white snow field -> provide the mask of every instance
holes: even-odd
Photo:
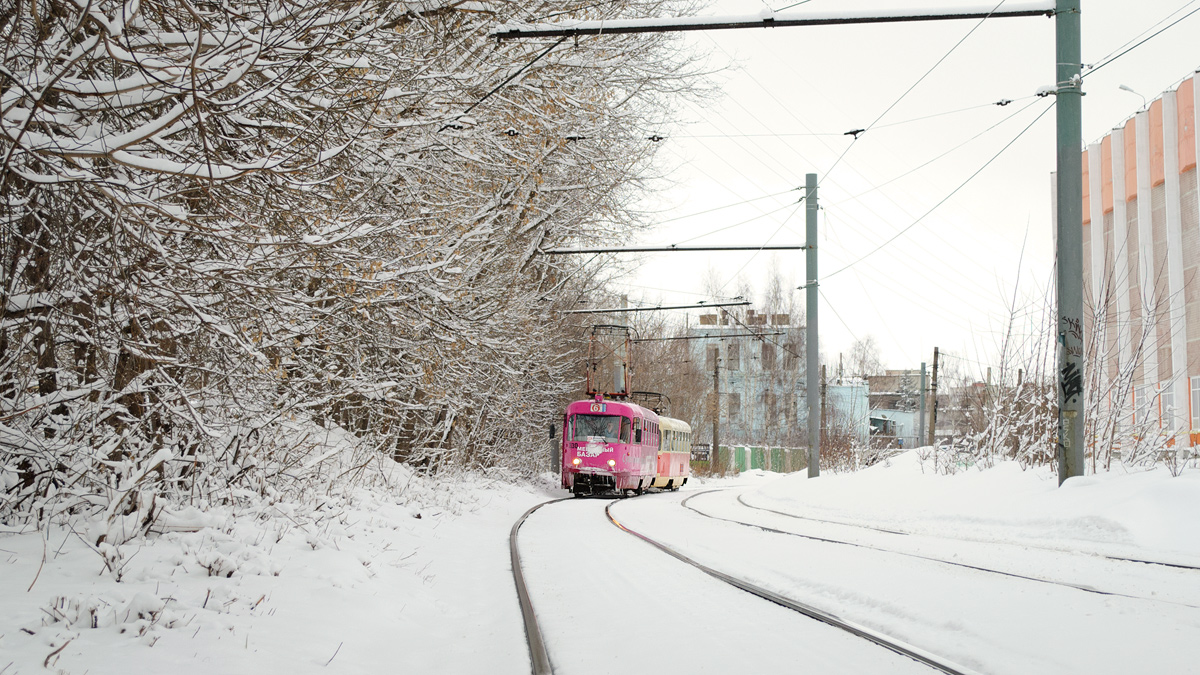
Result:
[[[1057,485],[1053,472],[1006,464],[941,476],[914,451],[859,472],[808,478],[756,471],[612,504],[621,522],[707,565],[982,673],[1188,673],[1200,670],[1200,569],[1200,489],[1200,471],[1114,471]],[[508,533],[515,520],[532,505],[565,495],[550,475],[538,485],[476,476],[437,483],[414,480],[401,495],[354,488],[306,509],[266,503],[252,509],[175,513],[157,533],[125,544],[108,562],[121,570],[119,581],[89,540],[88,522],[34,532],[0,531],[0,675],[19,673],[476,673],[528,673],[530,665],[509,562]],[[587,499],[551,504],[532,514],[520,531],[523,567],[556,673],[583,675],[650,670],[661,673],[899,673],[929,670],[903,657],[719,582],[613,527],[603,513],[610,500]]]

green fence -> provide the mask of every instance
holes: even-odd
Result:
[[[717,458],[717,467],[724,467],[726,473],[739,473],[756,469],[769,470],[778,473],[788,473],[807,468],[807,451],[803,448],[791,448],[756,446],[721,446]],[[692,471],[699,474],[709,474],[710,461],[691,461]]]

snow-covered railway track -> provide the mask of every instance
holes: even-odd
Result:
[[[559,499],[535,505],[524,513],[514,524],[511,530],[509,539],[511,564],[531,659],[532,673],[536,675],[550,675],[553,671],[538,622],[532,604],[521,566],[521,559],[518,544],[518,531],[530,515],[542,507],[565,500]]]
[[[863,524],[829,519],[824,519],[790,513],[751,504],[744,500],[743,495],[739,495],[737,501],[747,508],[798,520],[820,523],[903,536],[910,536],[916,533],[906,531],[872,526]],[[1159,566],[1183,570],[1200,571],[1200,565],[1124,556],[1107,555],[1100,553],[1093,553],[1095,557],[1116,561]],[[1063,549],[1026,543],[1021,543],[1023,547],[1040,549],[1053,552],[1068,552]]]
[[[623,524],[611,514],[612,503],[604,510],[610,521],[621,530],[642,540],[676,559],[728,584],[761,598],[861,638],[948,675],[964,675],[977,672],[943,659],[921,649],[841,618],[831,613],[805,603],[790,599],[763,587],[704,565],[673,548]]]
[[[657,672],[772,672],[804,663],[807,672],[856,672],[923,673],[930,668],[953,675],[976,672],[821,610],[787,598],[752,583],[712,569],[617,521],[610,509],[619,502],[609,501],[600,515],[601,499],[550,501],[529,509],[513,526],[509,534],[512,567],[528,641],[532,673],[539,675],[613,671],[614,661],[632,667],[654,661]],[[769,634],[776,639],[766,648],[760,645],[728,662],[728,645],[716,655],[695,647],[681,652],[698,631],[709,631],[717,624],[732,644],[750,644]],[[541,507],[566,502],[532,517]],[[653,636],[637,624],[653,627]],[[653,545],[657,551],[644,547],[638,540]],[[611,553],[611,559],[600,560],[602,553]],[[674,560],[661,556],[658,551],[668,553]]]
[[[780,529],[757,523],[707,513],[688,504],[693,498],[714,492],[710,490],[691,495],[683,500],[679,505],[697,514],[711,519],[757,529],[764,532],[832,544],[856,547],[896,555],[1038,583],[1054,585],[1100,595],[1126,598],[1177,605],[1200,610],[1200,606],[1161,597],[1154,597],[1101,589],[1094,586],[1015,572],[896,549],[867,543]],[[748,508],[796,519],[852,527],[890,534],[909,535],[908,533],[859,525],[849,525],[835,521],[816,519],[749,505],[739,495],[737,501]],[[1130,562],[1145,562],[1107,556],[1096,556],[1111,560]]]
[[[915,535],[899,536],[796,521],[745,508],[736,501],[739,492],[722,490],[691,497],[688,505],[707,513],[679,507],[686,495],[649,497],[613,506],[613,514],[624,526],[641,532],[703,565],[750,582],[792,600],[825,610],[839,617],[976,671],[1016,675],[1138,671],[1138,654],[1148,649],[1169,650],[1172,665],[1159,671],[1187,671],[1200,655],[1200,647],[1179,640],[1200,628],[1200,578],[1186,570],[1115,562],[1080,554],[1025,549],[999,541],[986,543]],[[1088,637],[1089,649],[1062,655],[1063,626],[1069,634]],[[1069,583],[1059,584],[1037,583],[980,567]],[[1069,584],[1085,585],[1111,593],[1082,592]],[[762,527],[814,536],[782,536]],[[1140,648],[1133,652],[1124,647],[1131,635]],[[839,539],[873,546],[847,546]],[[908,557],[882,547],[920,555]]]

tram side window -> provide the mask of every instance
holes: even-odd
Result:
[[[631,423],[629,418],[625,417],[621,417],[620,432],[620,442],[628,444],[630,442],[631,434]]]
[[[618,432],[627,437],[627,426],[628,422],[626,418],[610,415],[579,414],[574,416],[572,427],[574,432],[572,440],[579,442],[586,442],[589,437],[603,437],[607,443],[618,442]]]

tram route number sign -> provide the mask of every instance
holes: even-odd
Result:
[[[691,447],[691,461],[702,462],[706,462],[710,461],[711,451],[711,444],[693,444]]]

